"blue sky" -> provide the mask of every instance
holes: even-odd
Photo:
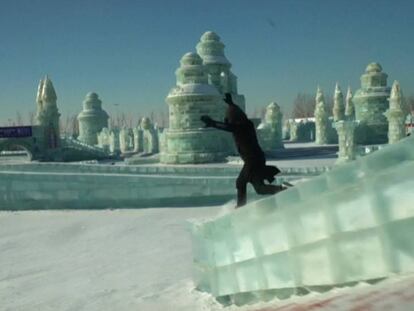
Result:
[[[331,96],[337,80],[344,91],[349,84],[355,89],[359,86],[359,77],[369,62],[378,61],[389,75],[389,85],[395,79],[399,80],[405,94],[413,94],[414,64],[413,58],[414,0],[350,0],[346,1],[320,0],[190,1],[154,0],[142,1],[20,0],[12,1],[0,0],[0,102],[1,108],[0,123],[15,116],[17,110],[26,116],[28,111],[35,111],[35,98],[38,80],[49,73],[57,92],[59,109],[63,115],[79,113],[86,92],[95,91],[100,95],[104,107],[110,114],[119,111],[142,115],[155,111],[167,110],[165,98],[170,88],[175,85],[175,71],[183,54],[194,49],[201,35],[208,30],[216,31],[226,45],[225,53],[233,65],[233,72],[239,77],[239,92],[245,95],[249,112],[274,100],[287,109],[298,92],[314,93],[318,84],[323,88],[326,96]]]

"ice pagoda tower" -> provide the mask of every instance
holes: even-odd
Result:
[[[382,66],[378,63],[370,63],[366,68],[365,72],[361,77],[361,88],[355,92],[353,99],[355,107],[355,114],[356,120],[360,121],[358,132],[361,134],[356,139],[361,144],[377,144],[386,143],[388,139],[387,130],[388,132],[388,123],[384,114],[389,107],[388,99],[390,95],[390,89],[387,85],[387,79],[388,75],[382,71]]]
[[[41,79],[38,88],[37,96],[36,100],[37,104],[37,110],[35,118],[36,125],[39,125],[43,127],[45,131],[45,135],[46,143],[47,147],[52,149],[59,147],[60,143],[60,135],[59,122],[60,114],[57,107],[57,96],[53,85],[51,81],[47,75],[44,79]]]
[[[237,77],[231,72],[231,64],[224,54],[224,49],[225,45],[221,42],[220,38],[214,31],[206,31],[201,37],[200,42],[196,45],[197,52],[201,57],[205,66],[206,66],[210,82],[212,84],[216,87],[221,94],[227,93],[227,92],[232,94],[233,101],[245,111],[245,100],[244,95],[238,94],[237,83]],[[225,110],[224,104],[222,110]]]
[[[399,83],[398,81],[394,81],[391,91],[389,102],[389,108],[385,114],[388,120],[388,143],[392,144],[397,142],[406,136],[405,122],[408,112]]]
[[[108,120],[109,116],[102,108],[102,101],[99,99],[97,94],[93,92],[89,92],[86,96],[83,102],[83,111],[79,114],[77,118],[79,123],[79,135],[78,140],[90,145],[96,145],[98,142],[97,134],[105,127],[108,127]]]
[[[166,99],[169,109],[169,127],[165,132],[165,147],[161,154],[160,159],[162,163],[171,164],[202,163],[224,161],[226,154],[226,133],[210,128],[205,128],[199,117],[203,115],[208,115],[214,119],[219,119],[221,112],[217,109],[218,103],[222,101],[222,97],[217,88],[208,83],[207,68],[203,63],[201,57],[196,53],[187,53],[181,58],[180,67],[176,70],[177,84],[169,93]]]

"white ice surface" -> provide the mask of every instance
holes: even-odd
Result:
[[[191,280],[192,258],[192,250],[186,220],[208,218],[226,211],[223,207],[210,207],[206,208],[174,208],[127,210],[81,211],[50,211],[0,212],[0,311],[65,310],[115,310],[119,311],[126,310],[215,310],[223,308],[208,295],[195,291]]]

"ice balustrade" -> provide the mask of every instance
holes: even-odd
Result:
[[[137,174],[182,175],[215,176],[228,176],[233,178],[239,174],[240,170],[240,166],[213,166],[191,165],[187,166],[177,165],[129,165],[125,166],[121,165],[106,165],[83,163],[85,164],[73,163],[69,163],[47,162],[41,163],[30,162],[32,163],[14,164],[0,163],[0,171],[44,172],[60,172],[83,173],[120,174]],[[280,176],[315,176],[329,170],[331,168],[326,166],[316,167],[286,167],[280,168],[282,172]]]
[[[409,137],[394,145],[390,145],[372,154],[341,166],[281,193],[251,203],[242,208],[213,220],[202,223],[192,223],[191,227],[193,243],[194,265],[194,280],[198,289],[211,293],[221,302],[241,304],[254,301],[288,297],[293,294],[313,290],[325,290],[337,286],[365,280],[376,280],[393,274],[414,271],[414,241],[411,236],[414,223],[414,138]]]

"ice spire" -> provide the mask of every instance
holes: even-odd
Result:
[[[56,104],[57,98],[57,96],[52,82],[49,78],[48,75],[46,75],[42,85],[41,98],[42,102],[52,103]]]
[[[321,105],[325,108],[325,103],[323,102],[325,102],[323,93],[319,85],[317,87],[316,98],[315,96],[316,105],[320,104]]]
[[[328,115],[326,109],[324,97],[323,93],[319,86],[318,86],[316,95],[315,100],[315,109],[314,113],[315,119],[315,140],[317,144],[327,144],[328,142]]]
[[[395,109],[406,110],[405,103],[401,89],[398,81],[394,81],[391,91],[390,96],[389,103],[390,101],[390,109]]]
[[[401,89],[398,80],[393,83],[389,100],[389,109],[383,114],[387,117],[388,123],[388,142],[391,144],[397,142],[406,136],[405,122],[408,111],[407,107],[405,103]]]
[[[353,101],[353,94],[350,86],[349,86],[347,91],[346,100],[345,114],[346,118],[350,120],[354,120],[355,118],[355,111]]]
[[[57,98],[56,94],[55,89],[52,82],[46,74],[46,78],[40,80],[36,98],[37,103],[36,122],[37,125],[41,125],[47,127],[53,127],[56,134],[55,136],[59,138],[59,119],[60,115],[56,104]]]
[[[336,122],[344,119],[344,115],[345,109],[343,99],[343,95],[338,83],[336,83],[334,97],[334,101],[333,112],[334,122]]]

